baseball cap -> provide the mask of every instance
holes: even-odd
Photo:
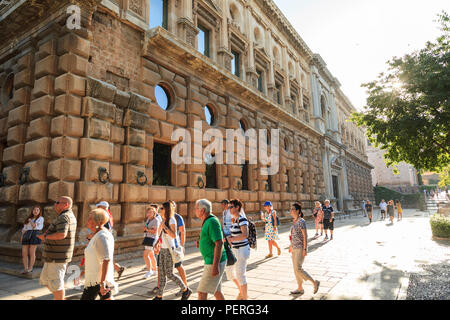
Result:
[[[267,201],[264,203],[264,207],[267,206],[272,206],[272,203],[269,201]]]
[[[105,201],[102,201],[98,203],[97,202],[96,207],[103,206],[101,207],[106,207],[108,210],[109,206],[109,203]]]

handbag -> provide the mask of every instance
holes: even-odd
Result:
[[[237,260],[230,247],[229,243],[227,239],[224,234],[224,237],[225,241],[224,246],[227,258],[227,266],[231,266],[235,264]],[[225,232],[222,229],[223,233]]]
[[[171,247],[169,250],[171,254],[172,258],[174,264],[176,264],[182,261],[184,257],[183,248],[180,246],[179,246],[175,248]]]

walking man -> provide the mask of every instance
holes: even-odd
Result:
[[[221,225],[219,219],[211,213],[212,203],[206,199],[196,201],[195,208],[196,217],[202,220],[202,227],[198,244],[199,249],[204,261],[204,267],[202,276],[197,290],[198,292],[198,300],[206,300],[208,293],[214,295],[217,300],[225,300],[225,299],[221,291],[221,283],[227,261],[227,257],[224,248],[224,243]]]
[[[72,210],[73,200],[69,197],[64,196],[58,198],[53,207],[58,215],[55,222],[50,225],[48,229],[43,235],[37,237],[42,240],[44,244],[43,256],[44,264],[40,277],[40,284],[46,286],[52,293],[55,300],[64,300],[65,296],[64,278],[68,264],[72,259],[75,242],[75,237],[77,222]]]
[[[330,200],[325,200],[322,209],[324,215],[323,222],[325,232],[325,236],[324,240],[328,240],[328,228],[330,231],[330,240],[334,239],[333,238],[334,224],[334,210],[332,206],[330,204]]]
[[[384,199],[382,199],[379,205],[381,212],[381,220],[384,220],[386,217],[387,204]]]

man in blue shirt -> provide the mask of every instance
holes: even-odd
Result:
[[[330,240],[334,239],[333,238],[334,224],[334,210],[330,204],[330,200],[325,200],[322,210],[324,214],[323,222],[325,234],[325,236],[324,240],[328,240],[328,228],[330,231],[330,235],[331,233]]]

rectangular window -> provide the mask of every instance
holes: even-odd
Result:
[[[240,77],[240,54],[232,50],[231,52],[233,57],[232,60],[232,73],[238,77]]]
[[[249,190],[248,183],[248,163],[246,160],[245,164],[241,165],[242,173],[241,177],[242,183],[242,190]]]
[[[168,0],[150,0],[150,11],[149,26],[150,28],[154,28],[159,26],[164,28],[164,29],[168,30]]]
[[[260,92],[263,92],[263,72],[259,70],[257,70],[258,77],[257,82],[257,87]]]
[[[198,51],[204,55],[208,57],[210,57],[210,31],[201,25],[199,23],[198,27],[199,31],[198,38]]]
[[[272,182],[271,175],[268,175],[268,179],[267,183],[268,185],[267,192],[272,192]]]
[[[171,186],[171,146],[163,144],[157,143],[155,141],[153,151],[153,185],[164,186]]]
[[[217,189],[216,167],[216,164],[214,163],[212,164],[206,164],[206,188],[215,189]]]
[[[276,102],[279,104],[281,104],[281,86],[280,84],[276,84]]]

